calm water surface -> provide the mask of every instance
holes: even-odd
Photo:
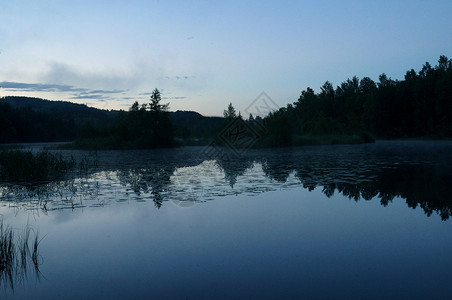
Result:
[[[42,237],[39,247],[39,271],[31,270],[20,276],[0,273],[0,298],[17,299],[197,299],[354,298],[445,298],[452,293],[450,278],[452,266],[452,171],[452,142],[379,142],[371,145],[288,148],[273,150],[249,150],[242,158],[217,159],[205,158],[204,149],[196,147],[148,151],[62,152],[82,162],[72,174],[55,182],[28,185],[2,182],[0,189],[0,211],[4,224],[19,232],[28,226]]]

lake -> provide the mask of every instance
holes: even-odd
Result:
[[[424,141],[383,141],[372,144],[333,146],[315,146],[245,151],[242,155],[199,147],[137,151],[57,151],[68,157],[73,156],[79,163],[74,171],[57,181],[28,184],[0,183],[0,211],[4,224],[19,234],[26,228],[40,235],[36,263],[7,272],[0,268],[0,298],[17,299],[260,299],[339,298],[445,298],[452,293],[450,278],[452,267],[452,143]]]

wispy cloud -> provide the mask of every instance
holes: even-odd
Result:
[[[30,83],[14,82],[4,81],[0,83],[0,87],[7,90],[12,91],[40,92],[88,92],[88,89],[81,88],[77,88],[73,86],[69,85],[48,84],[34,83]]]
[[[44,71],[37,76],[32,76],[26,79],[22,79],[18,76],[11,76],[13,80],[0,82],[0,95],[19,95],[71,101],[78,103],[90,104],[97,107],[116,109],[123,106],[130,107],[132,101],[147,102],[153,88],[157,88],[161,91],[163,99],[168,102],[174,102],[176,106],[187,102],[182,99],[190,99],[189,94],[197,83],[196,76],[183,72],[176,72],[152,68],[145,64],[126,67],[122,69],[83,69],[83,67],[56,62],[48,62]]]
[[[87,99],[100,100],[104,100],[105,98],[105,96],[100,94],[94,94],[80,93],[82,94],[75,95],[70,97],[69,99],[75,100],[80,99]]]
[[[175,100],[188,99],[188,97],[184,96],[176,96],[172,97],[162,97],[162,99],[167,100]]]
[[[91,90],[87,93],[94,94],[118,94],[123,93],[126,91],[122,90]]]
[[[70,93],[71,95],[68,99],[103,99],[107,98],[107,95],[118,94],[124,93],[124,90],[93,90],[86,88],[75,87],[70,85],[49,84],[35,83],[30,83],[14,82],[4,81],[0,83],[0,87],[6,91],[19,92],[53,92]]]
[[[165,100],[178,100],[187,99],[190,97],[186,96],[168,96],[172,94],[172,92],[164,90],[161,90],[162,95],[162,99]],[[146,92],[142,93],[139,93],[140,96],[148,96],[152,95],[152,92]]]
[[[74,86],[89,87],[90,91],[95,89],[107,91],[115,90],[126,82],[134,82],[138,80],[138,75],[134,73],[133,75],[124,76],[123,71],[117,70],[88,70],[72,65],[56,62],[51,62],[47,64],[47,71],[40,76],[40,81],[50,82],[63,85],[68,84],[68,83]]]

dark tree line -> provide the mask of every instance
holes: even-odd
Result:
[[[82,125],[86,122],[89,121],[95,124],[99,124],[109,122],[116,117],[117,112],[99,109],[93,107],[89,107],[85,104],[80,104],[64,101],[51,101],[39,98],[19,96],[7,96],[0,98],[0,102],[8,103],[13,108],[18,109],[31,110],[63,119],[73,119],[77,126]]]
[[[178,111],[170,113],[170,119],[174,127],[174,135],[177,140],[185,142],[189,144],[194,144],[205,143],[213,139],[222,127],[224,119],[220,117],[207,117],[193,111],[182,111],[178,110]]]
[[[338,143],[349,142],[367,142],[377,138],[389,139],[419,137],[452,138],[452,61],[445,56],[440,56],[437,66],[431,66],[427,61],[419,72],[413,70],[407,71],[404,80],[393,80],[382,73],[377,83],[368,77],[348,79],[335,88],[328,80],[322,85],[318,94],[311,87],[303,91],[297,101],[271,113],[263,119],[251,117],[246,121],[251,129],[251,135],[257,133],[261,140],[254,145],[274,146],[309,144],[314,142],[307,137],[333,136]],[[150,148],[170,146],[176,142],[180,144],[208,143],[223,132],[236,119],[243,121],[242,116],[230,105],[222,118],[207,118],[193,112],[168,113],[168,106],[160,103],[161,99],[160,92],[155,88],[149,103],[144,104],[134,103],[128,112],[103,111],[77,104],[22,97],[7,97],[0,99],[0,143],[71,141],[78,138],[76,146],[83,148]],[[236,122],[237,128],[245,127]]]
[[[419,72],[413,70],[407,71],[404,80],[393,80],[384,74],[379,75],[379,81],[375,82],[368,77],[348,79],[334,89],[333,85],[328,81],[323,84],[319,93],[315,93],[310,87],[303,91],[297,101],[270,114],[265,120],[269,138],[273,145],[287,145],[296,142],[296,136],[311,135],[346,135],[359,134],[364,140],[370,136],[378,138],[433,137],[437,138],[452,137],[452,61],[445,56],[441,56],[437,65],[433,67],[427,62]]]
[[[71,141],[77,140],[76,146],[83,148],[109,148],[114,149],[137,148],[150,148],[167,146],[175,144],[182,145],[193,145],[205,144],[214,138],[221,128],[224,119],[220,117],[205,117],[194,111],[184,111],[168,112],[167,105],[160,104],[161,97],[159,92],[152,97],[156,98],[149,103],[141,104],[135,102],[128,111],[110,111],[93,108],[85,105],[61,101],[52,101],[36,98],[9,96],[0,98],[0,143],[48,142]]]
[[[150,98],[150,103],[139,104],[137,101],[131,106],[128,112],[122,111],[119,112],[113,124],[108,124],[104,126],[94,126],[89,123],[85,125],[81,132],[80,137],[75,143],[76,147],[85,148],[131,149],[141,149],[173,146],[174,142],[173,127],[169,117],[168,104],[161,104],[161,95],[158,89],[154,89]]]
[[[30,108],[14,108],[8,103],[2,102],[0,98],[0,143],[36,142],[52,142],[71,141],[75,139],[76,135],[76,127],[73,119],[64,119],[41,112],[34,111]]]

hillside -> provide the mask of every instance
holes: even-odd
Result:
[[[119,111],[111,110],[103,110],[79,104],[63,101],[51,101],[39,98],[6,96],[0,99],[0,143],[45,142],[53,142],[72,141],[78,138],[83,131],[93,126],[97,128],[112,126],[117,121]],[[184,139],[210,138],[214,136],[224,119],[220,117],[205,117],[195,111],[178,111],[168,113],[174,128],[174,137]]]
[[[170,112],[170,118],[175,128],[175,136],[186,139],[187,138],[213,138],[221,128],[225,118],[219,117],[206,117],[196,112],[192,111],[177,111],[175,112]]]
[[[29,110],[49,115],[58,116],[58,118],[69,120],[73,120],[77,124],[83,124],[88,121],[94,124],[106,122],[113,120],[117,114],[117,111],[113,111],[103,110],[86,106],[88,105],[74,103],[65,101],[51,101],[39,98],[25,97],[8,96],[0,98],[0,102],[9,104],[13,109],[24,110]]]

